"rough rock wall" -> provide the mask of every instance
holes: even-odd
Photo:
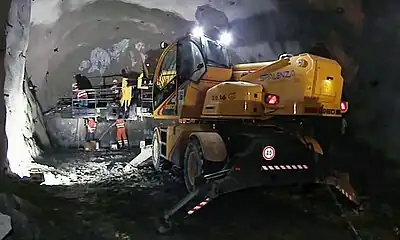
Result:
[[[362,28],[360,28],[361,33],[356,35],[342,36],[346,44],[343,49],[353,60],[359,67],[356,75],[353,81],[349,83],[347,88],[349,97],[352,102],[351,118],[354,124],[352,126],[357,132],[357,137],[368,140],[373,148],[383,149],[386,154],[395,159],[399,159],[400,149],[400,143],[398,140],[398,134],[400,114],[399,110],[400,106],[400,100],[398,92],[399,86],[400,73],[397,66],[397,59],[400,53],[400,38],[399,29],[400,19],[398,13],[400,10],[400,2],[388,0],[379,2],[366,0],[363,1],[362,10],[365,16]],[[353,11],[349,8],[349,14]]]
[[[7,112],[6,130],[8,142],[7,156],[11,171],[21,176],[28,176],[34,158],[38,156],[41,151],[37,144],[36,139],[41,139],[41,144],[50,144],[44,130],[43,122],[40,116],[36,100],[30,91],[26,81],[25,71],[26,53],[28,45],[30,24],[31,4],[31,0],[13,0],[11,5],[7,30],[7,45],[5,59],[5,67],[6,73],[4,89],[5,100]],[[38,131],[34,134],[36,128]]]
[[[30,146],[30,150],[37,149],[37,146],[44,150],[47,148],[51,147],[51,143],[48,134],[42,112],[42,108],[41,108],[37,98],[35,89],[32,89],[33,85],[30,78],[26,76],[29,74],[27,72],[23,84],[23,95],[26,100],[27,105],[24,110],[25,114],[25,128],[24,135],[25,143]],[[38,154],[31,153],[31,156],[35,156]]]
[[[0,22],[1,26],[0,31],[0,96],[3,96],[0,99],[0,175],[3,175],[9,168],[6,154],[7,150],[7,138],[5,130],[6,112],[4,97],[4,88],[5,74],[6,74],[5,69],[5,64],[4,59],[5,61],[6,47],[6,31],[9,9],[11,4],[11,0],[4,0],[0,2]]]

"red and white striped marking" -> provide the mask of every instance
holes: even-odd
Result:
[[[337,189],[351,201],[353,201],[354,198],[353,195],[347,192],[343,189],[338,186],[336,186]]]
[[[267,166],[262,166],[262,170],[267,171],[272,171],[289,170],[303,170],[308,169],[308,166],[306,165],[265,165]]]
[[[201,202],[186,213],[189,215],[190,215],[194,213],[198,210],[202,208],[209,203],[210,199],[211,198],[209,198],[205,199],[205,200]]]

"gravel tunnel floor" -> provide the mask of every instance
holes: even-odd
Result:
[[[187,219],[184,225],[177,228],[172,235],[161,236],[156,233],[155,221],[167,208],[184,196],[183,184],[177,172],[172,171],[157,173],[150,167],[143,167],[127,174],[122,174],[122,168],[139,152],[100,152],[89,154],[77,150],[45,157],[47,164],[54,166],[60,174],[68,175],[71,179],[70,186],[40,186],[28,184],[18,187],[19,196],[33,204],[39,209],[34,218],[37,223],[39,239],[47,240],[68,239],[90,240],[127,239],[147,239],[151,240],[162,239],[283,239],[325,239],[353,239],[329,194],[322,189],[312,195],[294,194],[287,191],[270,191],[266,189],[254,189],[233,193],[219,198],[193,216]],[[392,217],[397,216],[392,208],[389,217],[387,211],[380,210],[381,203],[358,214],[348,209],[348,214],[364,239],[396,239],[396,226]]]

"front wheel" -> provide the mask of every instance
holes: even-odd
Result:
[[[163,160],[161,156],[161,140],[159,136],[157,128],[154,130],[152,142],[152,160],[153,166],[156,171],[161,171],[162,167]]]
[[[184,179],[187,191],[190,192],[195,189],[195,181],[196,177],[216,172],[221,170],[225,165],[226,161],[220,162],[211,162],[204,159],[202,149],[199,141],[195,137],[189,141],[184,154],[184,165]]]

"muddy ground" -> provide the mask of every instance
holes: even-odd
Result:
[[[54,166],[75,176],[76,183],[69,186],[39,186],[26,183],[9,183],[7,188],[9,192],[17,195],[35,205],[34,210],[24,212],[33,227],[37,239],[50,240],[66,239],[71,240],[133,239],[137,240],[176,239],[264,239],[271,240],[278,239],[289,240],[296,239],[319,240],[354,239],[328,192],[323,188],[312,195],[296,194],[285,191],[272,191],[268,189],[253,189],[230,194],[216,200],[193,216],[185,221],[185,225],[175,229],[173,235],[161,236],[156,233],[154,222],[162,212],[184,195],[183,184],[179,177],[179,171],[156,173],[148,166],[124,176],[117,173],[134,156],[134,152],[119,152],[117,158],[111,158],[104,152],[88,155],[78,151],[66,153],[59,153],[52,156]],[[359,213],[346,206],[346,213],[359,231],[362,239],[398,239],[397,230],[400,219],[398,199],[399,193],[397,186],[400,182],[392,181],[398,178],[394,167],[382,169],[381,165],[374,166],[371,153],[360,156],[355,160],[350,151],[340,151],[342,159],[351,170],[358,166],[353,162],[362,160],[366,163],[357,167],[364,169],[352,176],[352,180],[363,195],[366,202],[364,212]],[[103,169],[89,169],[95,161],[106,163],[109,174]],[[18,233],[24,230],[17,229],[11,239],[34,239]]]

